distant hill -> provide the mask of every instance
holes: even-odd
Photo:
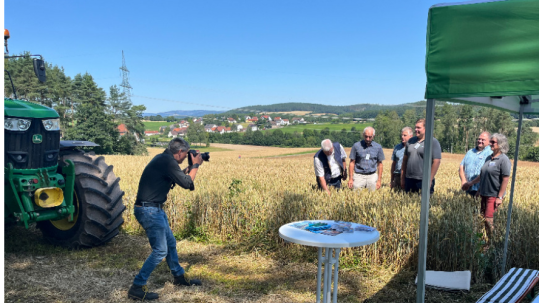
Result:
[[[395,105],[369,104],[361,104],[342,106],[337,106],[317,104],[307,103],[283,103],[268,105],[259,105],[240,108],[226,112],[226,114],[237,113],[237,114],[249,112],[257,113],[264,112],[282,112],[305,111],[311,112],[311,114],[323,113],[340,115],[345,116],[361,118],[374,118],[381,111],[387,110],[392,111],[396,111],[399,115],[403,114],[406,109],[414,109],[421,115],[426,105],[426,101],[419,101],[417,102]]]
[[[166,117],[173,116],[178,118],[187,117],[201,117],[205,115],[222,113],[223,111],[198,110],[192,110],[188,111],[184,110],[171,110],[173,111],[169,111],[157,113],[144,113],[143,115],[144,117],[161,115],[162,117]]]

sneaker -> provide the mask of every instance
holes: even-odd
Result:
[[[148,292],[148,287],[145,285],[141,286],[135,285],[133,284],[129,290],[128,293],[128,298],[138,300],[143,300],[141,301],[148,300],[154,300],[159,298],[159,297],[158,293]]]
[[[174,280],[173,285],[182,286],[201,286],[202,284],[200,280],[196,279],[194,279],[186,280],[185,275],[182,275],[178,276],[174,276]]]

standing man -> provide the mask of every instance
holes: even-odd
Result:
[[[332,143],[330,139],[324,139],[321,144],[321,149],[314,155],[314,162],[315,174],[317,179],[318,189],[324,190],[330,195],[329,187],[332,186],[338,189],[341,189],[341,179],[346,180],[347,173],[346,170],[346,154],[342,145],[338,142]]]
[[[392,156],[391,176],[391,180],[390,187],[393,189],[400,190],[405,188],[401,188],[401,170],[406,144],[413,135],[413,131],[411,127],[404,127],[401,131],[401,143],[395,146]]]
[[[468,151],[462,161],[460,165],[459,172],[461,183],[461,189],[464,190],[464,184],[475,179],[480,175],[482,167],[486,160],[492,153],[489,143],[490,133],[488,132],[484,132],[477,138],[476,147]],[[469,194],[474,198],[479,188],[479,183],[476,183],[465,192]]]
[[[128,297],[133,299],[152,300],[159,298],[157,293],[148,292],[146,284],[151,273],[161,261],[165,258],[174,278],[173,284],[186,286],[201,285],[201,280],[186,280],[183,269],[179,262],[176,247],[176,241],[170,228],[167,216],[163,209],[163,205],[171,188],[176,184],[186,189],[194,190],[194,180],[199,167],[202,163],[202,158],[200,152],[196,157],[189,153],[189,144],[181,138],[174,138],[169,144],[166,150],[153,158],[143,171],[140,181],[133,214],[144,229],[149,240],[152,252],[143,265],[140,271],[136,276],[131,287],[128,292]],[[188,174],[182,171],[179,166],[187,156],[191,157],[193,165],[187,168]]]
[[[401,179],[401,187],[405,189],[406,192],[419,192],[422,186],[424,151],[425,127],[425,119],[418,119],[415,125],[415,130],[416,136],[409,139],[406,145],[405,151],[402,164]],[[436,138],[432,138],[432,163],[430,179],[430,195],[434,192],[435,179],[434,179],[441,161],[441,146]]]
[[[375,129],[371,127],[366,127],[363,132],[364,140],[355,143],[352,148],[350,155],[350,159],[349,170],[350,178],[348,182],[348,186],[350,189],[367,188],[372,191],[380,188],[382,176],[383,166],[382,162],[385,158],[381,145],[373,141],[375,133]]]

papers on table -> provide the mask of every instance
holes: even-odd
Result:
[[[320,222],[316,221],[304,221],[300,222],[291,224],[291,226],[299,229],[308,231],[313,233],[334,236],[338,235],[342,233],[367,232],[371,232],[376,230],[376,228],[360,224],[342,221],[335,221],[331,223]]]

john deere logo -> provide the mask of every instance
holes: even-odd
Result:
[[[43,143],[42,142],[42,135],[40,134],[34,134],[32,138],[32,142],[35,144]]]

